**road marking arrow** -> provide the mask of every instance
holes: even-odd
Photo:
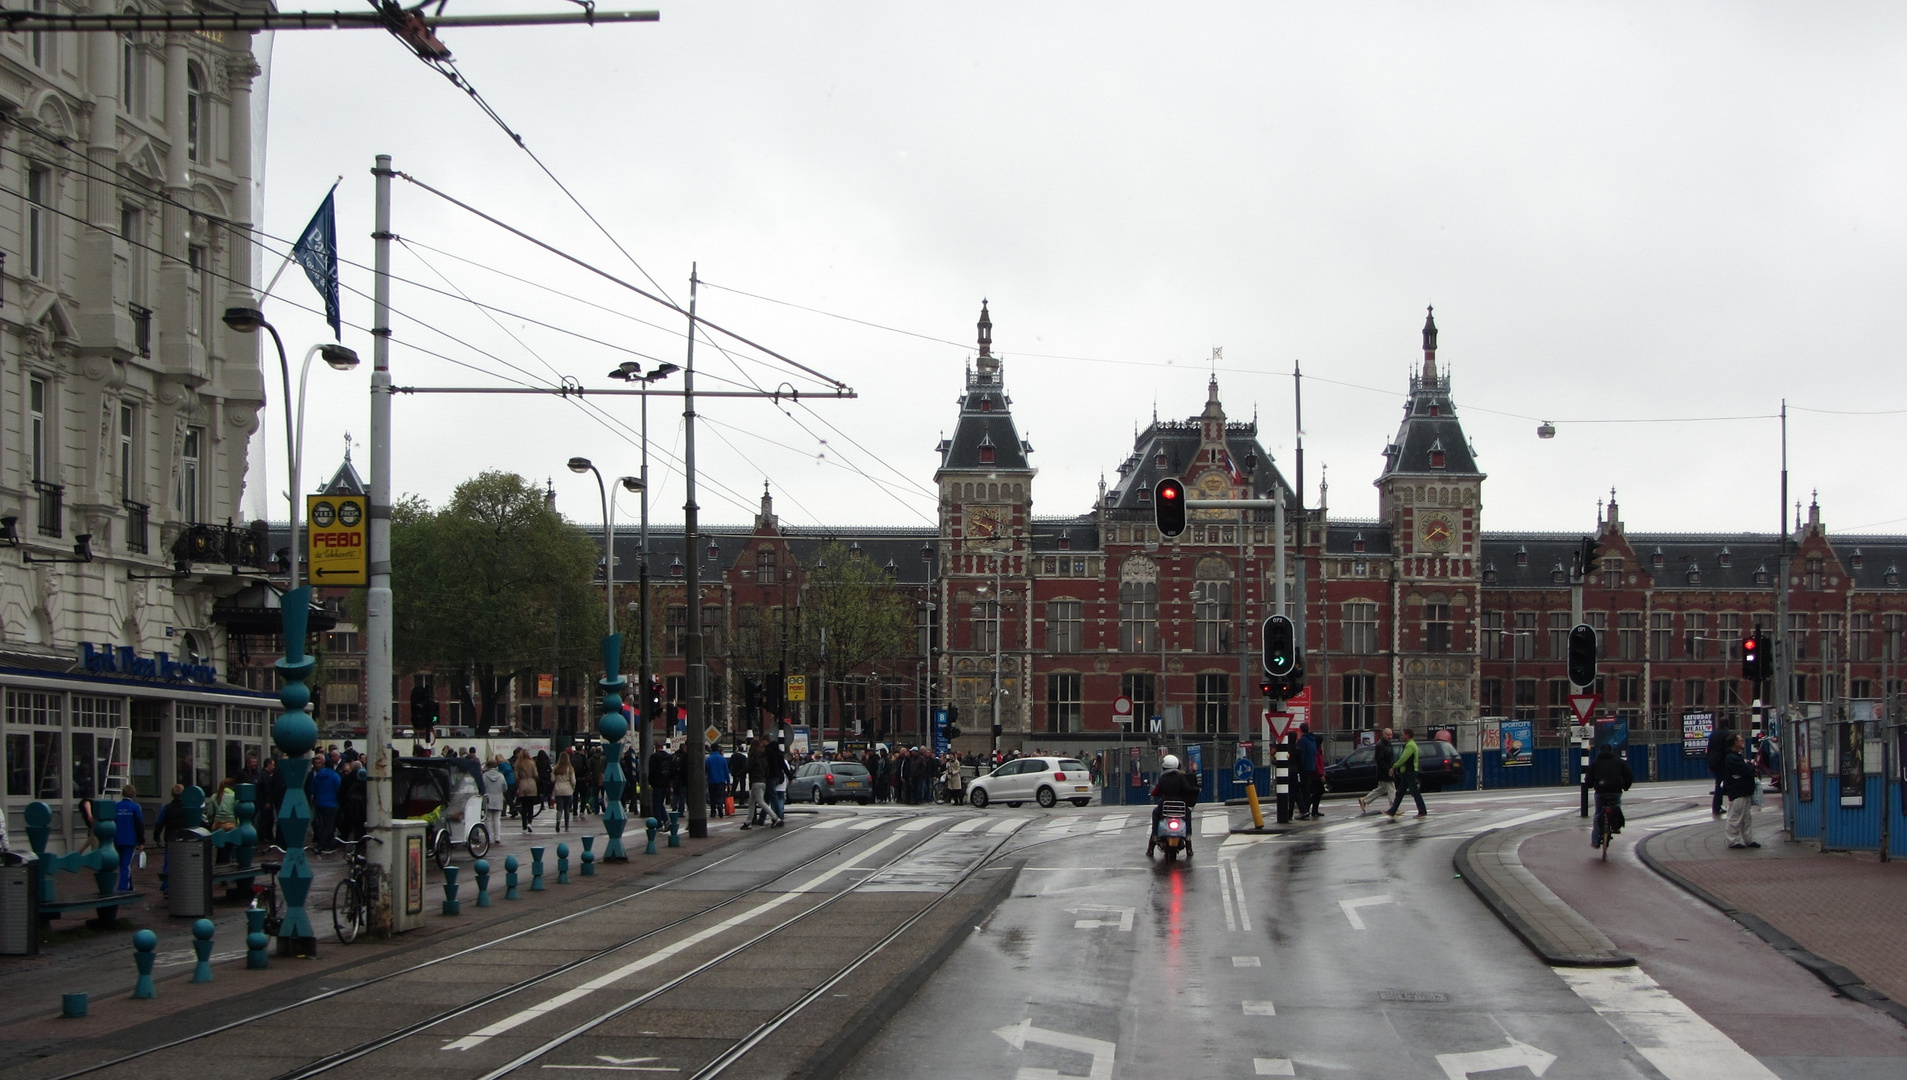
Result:
[[[1465,1080],[1472,1073],[1491,1072],[1525,1066],[1537,1077],[1542,1077],[1556,1060],[1555,1056],[1531,1045],[1511,1038],[1509,1046],[1483,1051],[1460,1054],[1439,1054],[1436,1059],[1449,1080]]]
[[[1112,1080],[1116,1043],[1034,1027],[1029,1017],[1018,1024],[995,1029],[994,1033],[1006,1041],[1016,1050],[1023,1050],[1026,1043],[1032,1042],[1089,1055],[1094,1059],[1090,1071],[1084,1075],[1085,1080]],[[1016,1080],[1058,1080],[1063,1077],[1079,1077],[1083,1074],[1060,1073],[1053,1069],[1021,1067],[1016,1074]]]
[[[1115,919],[1077,919],[1074,924],[1077,929],[1115,928],[1123,932],[1130,932],[1133,928],[1135,909],[1130,907],[1119,907],[1096,905],[1089,905],[1080,907],[1065,909],[1070,913],[1077,914],[1096,912],[1117,915]]]
[[[1393,898],[1386,894],[1339,901],[1340,906],[1354,930],[1362,931],[1367,929],[1366,925],[1356,909],[1363,907],[1395,903]]]

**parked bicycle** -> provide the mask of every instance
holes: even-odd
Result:
[[[376,837],[368,834],[346,844],[347,873],[334,890],[332,909],[334,929],[340,943],[350,944],[368,924],[370,908],[375,896],[373,883],[369,870],[368,843],[383,843]]]

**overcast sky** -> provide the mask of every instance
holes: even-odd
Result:
[[[1818,488],[1830,528],[1907,531],[1907,498],[1893,460],[1907,399],[1903,389],[1907,10],[1896,4],[962,4],[664,3],[655,25],[445,31],[464,76],[643,267],[635,268],[465,95],[380,32],[281,32],[274,41],[264,224],[273,235],[295,237],[335,177],[344,257],[370,264],[373,155],[632,282],[645,271],[682,302],[692,260],[707,280],[699,313],[854,388],[856,401],[707,400],[696,446],[705,523],[745,523],[767,478],[786,524],[928,525],[937,436],[951,427],[981,297],[989,298],[1016,420],[1034,447],[1036,515],[1079,514],[1131,448],[1135,425],[1197,414],[1213,364],[1232,417],[1260,417],[1262,441],[1288,471],[1293,443],[1292,363],[1303,364],[1308,483],[1327,466],[1334,517],[1372,517],[1381,450],[1396,428],[1427,302],[1434,303],[1459,412],[1485,472],[1485,528],[1587,531],[1612,486],[1632,530],[1772,530],[1777,524],[1780,401],[1788,398],[1792,499]],[[399,282],[392,367],[399,385],[507,385],[418,349],[543,386],[566,374],[596,388],[622,359],[683,361],[682,319],[399,182],[392,226],[417,248],[395,252],[395,273],[505,310],[491,313]],[[564,469],[568,456],[589,455],[611,476],[638,468],[636,402],[600,399],[603,413],[555,399],[400,397],[395,404],[394,486],[436,501],[483,467],[554,478],[562,509],[586,524],[601,520],[594,482]],[[353,375],[314,371],[307,425],[307,480],[329,476],[347,433],[366,442],[368,365]],[[680,401],[650,404],[655,522],[680,522]],[[733,358],[697,345],[698,389],[817,383],[718,336]],[[297,355],[328,332],[315,317],[276,302],[269,309]],[[266,415],[271,492],[273,518],[284,516],[281,402]],[[552,10],[546,0],[491,0],[449,12]],[[309,306],[316,294],[293,270],[276,294]],[[346,291],[346,321],[369,327],[370,300]],[[344,340],[370,358],[370,334],[347,326]],[[345,285],[370,292],[368,272],[346,266]]]

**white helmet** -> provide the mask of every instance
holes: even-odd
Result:
[[[1168,754],[1164,756],[1161,763],[1164,770],[1175,770],[1179,768],[1180,762],[1176,756]]]

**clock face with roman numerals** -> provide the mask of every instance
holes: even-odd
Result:
[[[1435,551],[1446,551],[1453,546],[1455,527],[1449,515],[1440,513],[1432,513],[1422,519],[1419,528],[1420,543],[1424,548]]]

